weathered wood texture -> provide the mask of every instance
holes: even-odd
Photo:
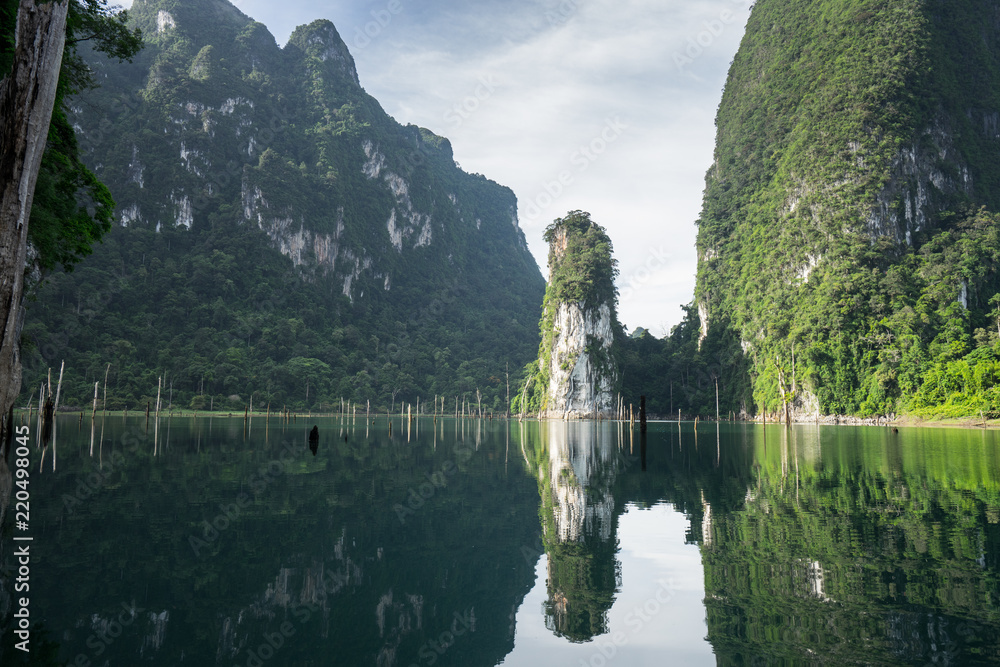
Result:
[[[21,381],[20,336],[24,315],[22,305],[24,274],[26,264],[28,223],[36,180],[45,146],[55,98],[65,41],[68,0],[37,1],[21,0],[18,11],[14,63],[11,71],[0,83],[0,414],[6,414],[19,393]]]

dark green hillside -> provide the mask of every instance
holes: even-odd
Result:
[[[520,368],[534,355],[544,283],[517,223],[514,193],[482,176],[463,173],[455,163],[449,142],[421,128],[397,124],[359,84],[352,57],[331,22],[320,20],[297,29],[282,49],[266,29],[223,0],[137,0],[129,14],[148,44],[131,65],[114,63],[96,55],[89,59],[101,87],[71,100],[72,116],[86,165],[107,185],[117,204],[117,223],[102,245],[73,272],[52,274],[28,309],[25,390],[35,391],[47,367],[67,361],[64,404],[87,404],[110,362],[109,404],[134,406],[155,395],[158,376],[173,384],[173,406],[237,408],[249,402],[314,408],[346,398],[384,408],[405,401],[483,392],[483,407],[505,409],[505,368]]]
[[[926,409],[956,413],[1000,412],[995,386],[999,348],[995,296],[1000,290],[996,212],[1000,198],[1000,11],[994,2],[968,0],[838,1],[762,0],[755,4],[740,51],[734,59],[718,115],[715,161],[708,173],[698,239],[699,267],[696,294],[704,346],[730,349],[717,357],[747,357],[723,370],[722,386],[736,390],[722,409],[779,410],[786,401],[799,413],[879,414]]]

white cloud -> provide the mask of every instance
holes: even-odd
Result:
[[[481,49],[460,38],[452,50],[442,49],[441,34],[425,40],[436,47],[431,58],[416,57],[429,24],[401,27],[390,43],[372,44],[358,58],[366,86],[400,122],[416,122],[450,138],[459,163],[513,188],[519,198],[522,223],[537,261],[543,265],[547,253],[540,233],[551,220],[573,209],[588,210],[612,235],[622,274],[621,320],[630,328],[644,326],[661,335],[681,319],[680,305],[692,299],[696,262],[694,244],[705,171],[711,163],[714,140],[714,117],[730,61],[741,38],[747,15],[747,4],[730,0],[685,3],[581,1],[562,25],[550,26],[543,13],[501,19],[470,9],[465,26],[457,25],[461,17],[449,16],[447,33],[466,35],[475,30],[508,29],[518,40],[485,39]],[[601,136],[608,119],[619,118],[629,127],[611,143],[595,142],[604,152],[582,161],[579,149]],[[496,88],[486,100],[475,99],[475,90],[484,76]],[[668,260],[659,255],[650,267],[651,250],[668,248]],[[697,57],[679,69],[688,49]],[[558,182],[568,172],[569,184]]]

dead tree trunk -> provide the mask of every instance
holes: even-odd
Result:
[[[27,251],[28,222],[37,178],[53,109],[65,41],[68,0],[41,3],[36,0],[21,0],[18,11],[14,62],[10,74],[0,82],[0,197],[0,414],[6,414],[21,389],[20,337],[23,320],[22,302]]]
[[[790,395],[786,388],[784,375],[780,366],[780,360],[776,358],[776,366],[778,374],[779,390],[781,394],[783,408],[786,425],[790,425],[790,420],[789,403]]]
[[[510,394],[509,371],[509,361],[505,367],[506,389],[506,407],[505,418],[510,420]]]

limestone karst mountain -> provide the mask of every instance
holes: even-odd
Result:
[[[174,405],[245,404],[249,398],[308,406],[342,397],[386,405],[444,394],[484,394],[486,408],[505,410],[500,380],[507,366],[521,367],[537,350],[537,324],[544,283],[519,227],[514,193],[482,176],[464,173],[455,162],[449,141],[420,127],[400,125],[361,87],[352,57],[333,24],[322,19],[298,28],[280,49],[270,32],[225,0],[136,0],[130,12],[148,43],[132,64],[117,64],[95,55],[91,63],[101,87],[72,99],[71,117],[86,161],[116,197],[119,224],[75,272],[54,275],[29,308],[26,386],[34,386],[46,367],[64,358],[72,372],[64,389],[70,403],[87,401],[87,388],[110,361],[109,397],[120,406],[136,403],[155,390],[160,374],[173,379]]]
[[[732,63],[718,115],[715,159],[708,173],[697,244],[699,263],[696,293],[701,352],[722,376],[723,411],[778,412],[788,405],[792,413],[810,420],[821,414],[871,415],[939,405],[963,414],[1000,410],[995,389],[996,297],[1000,287],[997,207],[1000,201],[1000,8],[983,0],[827,1],[761,0],[755,4],[739,51]]]

